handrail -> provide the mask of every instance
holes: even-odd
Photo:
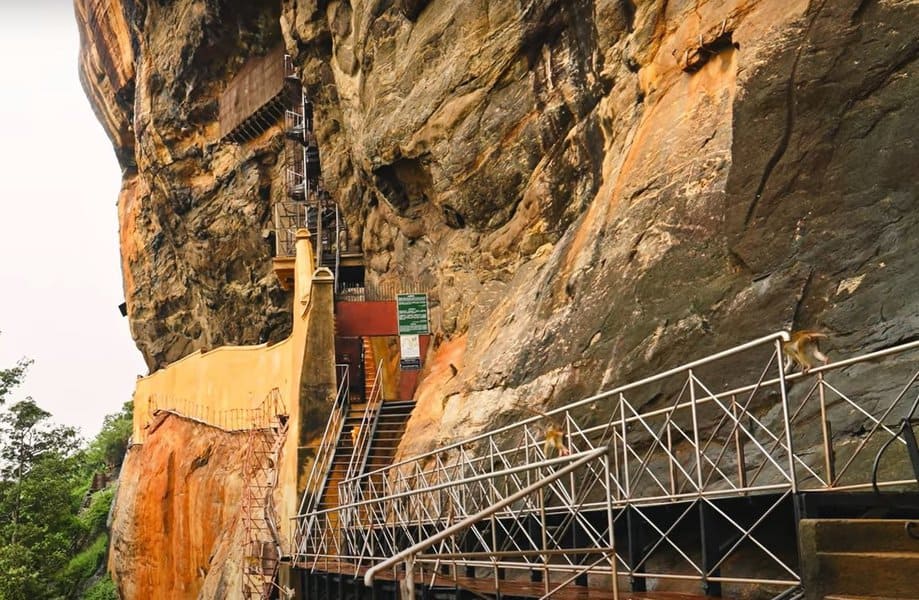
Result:
[[[526,419],[461,440],[403,460],[362,475],[366,477],[390,469],[394,469],[429,458],[445,452],[515,429],[594,402],[616,396],[625,392],[669,377],[686,370],[693,369],[761,345],[778,341],[790,341],[790,334],[785,331],[779,331],[723,351],[705,357],[631,383],[623,385],[548,411],[543,415],[535,415]]]
[[[385,362],[379,361],[373,386],[361,421],[359,425],[358,436],[352,449],[352,454],[343,480],[347,480],[360,474],[366,465],[368,459],[373,434],[375,433],[382,404],[382,369]]]
[[[301,513],[314,510],[320,500],[338,441],[344,423],[343,414],[348,404],[349,382],[349,364],[338,364],[337,368],[341,373],[336,400],[320,442],[318,450],[305,486],[300,508]],[[314,493],[310,493],[312,488],[317,488]]]
[[[340,267],[340,248],[341,228],[338,203],[334,203],[335,211],[335,237],[333,241],[334,245],[335,259],[334,277],[335,289],[336,294],[340,283],[339,271]]]
[[[284,64],[284,72],[285,78],[289,78],[293,79],[297,78],[296,72],[293,60],[293,57],[289,54],[284,54],[283,62]]]
[[[448,481],[435,484],[421,490],[416,489],[390,493],[369,499],[353,501],[340,506],[319,510],[289,517],[293,519],[315,516],[326,515],[373,504],[378,504],[406,498],[426,492],[442,490],[454,487],[459,484],[478,483],[496,477],[512,475],[539,468],[551,467],[594,452],[597,448],[573,454],[546,459],[536,463],[527,463],[493,472],[483,473],[467,477],[459,481]]]
[[[273,208],[274,215],[275,247],[275,257],[290,257],[295,255],[296,235],[296,230],[306,227],[306,205],[302,202],[292,200],[288,201],[276,202]]]
[[[489,517],[526,496],[543,488],[557,480],[575,471],[589,462],[601,456],[608,454],[609,449],[606,445],[590,451],[569,456],[572,462],[568,465],[538,480],[503,499],[449,527],[417,543],[370,568],[365,572],[364,582],[367,587],[372,587],[374,576],[379,572],[392,567],[400,562],[413,559],[414,556],[441,541],[471,527],[483,519]],[[407,576],[412,577],[410,572]]]
[[[351,480],[345,479],[342,484],[354,485],[362,479],[433,457],[441,452],[464,446],[480,440],[489,438],[513,429],[531,424],[560,413],[565,413],[585,404],[614,395],[618,395],[636,387],[679,372],[732,354],[741,349],[748,349],[776,336],[768,336],[722,352],[654,376],[601,393],[549,411],[544,415],[529,417],[494,430],[490,430],[471,438],[467,438],[422,454],[409,457],[401,461],[358,476]],[[804,373],[799,371],[780,378],[764,378],[759,382],[715,393],[707,393],[693,401],[689,400],[657,409],[643,412],[639,415],[621,415],[616,421],[617,426],[627,425],[682,409],[691,408],[694,404],[698,406],[750,392],[756,389],[790,383],[800,379],[838,370],[856,364],[872,361],[919,348],[919,341],[913,341],[813,368]],[[585,435],[609,428],[607,424],[600,424],[579,432]]]
[[[372,565],[375,573],[403,560],[409,574],[449,559],[459,566],[499,569],[540,569],[563,576],[552,584],[596,570],[605,574],[755,584],[798,585],[800,571],[755,530],[795,492],[870,490],[871,484],[853,465],[894,433],[890,422],[914,397],[919,381],[919,363],[912,352],[919,350],[919,340],[875,350],[786,376],[782,363],[784,332],[778,333],[561,407],[341,482],[339,506],[298,516],[313,521],[311,544],[298,547],[298,555],[318,562],[323,556],[355,561],[355,576]],[[648,571],[645,566],[652,556],[668,551],[674,540],[673,527],[699,502],[737,528],[742,537],[704,559],[676,545],[672,550],[693,569],[693,574]],[[604,553],[616,544],[612,529],[593,522],[587,511],[601,511],[605,507],[611,524],[626,509],[648,522],[645,533],[654,537],[633,562],[614,558],[606,567],[528,558],[542,554]],[[563,466],[601,448],[610,449],[601,468],[591,462],[567,479],[547,481],[545,491],[495,515],[482,509],[529,485],[551,465]],[[745,539],[760,548],[787,577],[756,577],[720,572]],[[736,521],[715,499],[762,494],[763,503],[750,521]],[[436,537],[415,545],[420,538],[458,522],[467,523],[474,512],[492,520],[490,527],[468,529],[455,538]],[[877,364],[883,385],[872,391],[843,385],[864,376],[852,368]],[[865,422],[856,444],[831,434],[838,422],[849,423],[847,410]],[[745,350],[744,368],[729,376],[708,378],[722,363],[709,363]],[[634,388],[671,376],[655,403],[646,403],[649,393]],[[677,521],[647,508],[686,500]],[[916,481],[893,472],[877,485],[889,487]],[[508,551],[500,536],[519,536]],[[551,453],[550,432],[562,439]],[[822,430],[822,455],[815,435],[815,426]],[[746,365],[763,358],[762,369]],[[594,415],[583,408],[604,411]]]

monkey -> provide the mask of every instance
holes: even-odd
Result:
[[[821,352],[818,345],[819,339],[828,337],[823,333],[814,331],[802,330],[792,333],[789,341],[782,343],[782,348],[786,359],[784,367],[785,374],[796,364],[801,367],[802,373],[807,373],[814,365],[813,358],[825,364],[829,362],[828,356]]]
[[[529,407],[523,407],[528,411],[550,420],[544,431],[545,438],[544,445],[544,453],[547,458],[550,453],[550,449],[554,448],[558,456],[566,456],[570,455],[570,451],[564,442],[566,434],[561,427],[554,422],[550,416],[543,412]]]
[[[544,454],[548,457],[550,448],[554,448],[559,456],[567,456],[571,453],[564,443],[565,434],[560,428],[553,424],[550,424],[546,427],[545,431]]]
[[[354,425],[351,430],[351,436],[352,446],[356,446],[359,436],[360,430],[360,426]]]

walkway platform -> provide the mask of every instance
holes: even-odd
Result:
[[[506,600],[538,599],[546,594],[544,583],[519,581],[501,581],[499,593],[495,591],[494,581],[488,578],[459,577],[455,580],[444,576],[436,575],[432,587],[430,576],[423,578],[416,572],[415,581],[420,597],[439,598],[443,597],[472,598],[482,597],[490,599],[499,597]],[[364,598],[364,592],[369,599],[371,590],[363,585],[362,577],[367,568],[358,568],[358,578],[354,577],[355,565],[346,562],[330,560],[316,566],[313,572],[309,573],[309,565],[301,565],[298,571],[303,589],[309,589],[308,598]],[[558,600],[608,600],[612,597],[609,589],[594,588],[572,584],[554,593],[551,598]],[[706,596],[669,592],[633,592],[620,590],[620,600],[706,600]],[[397,580],[392,572],[382,573],[377,577],[374,593],[376,598],[387,598],[387,592],[396,594]]]
[[[798,542],[801,519],[917,519],[919,462],[913,431],[919,422],[919,340],[885,348],[804,371],[786,372],[785,349],[792,334],[777,332],[662,372],[441,447],[345,481],[347,502],[336,508],[302,513],[297,558],[307,580],[353,582],[350,594],[306,595],[315,599],[364,598],[357,590],[388,573],[388,586],[407,569],[428,584],[416,590],[416,597],[449,600],[483,597],[522,598],[612,597],[610,591],[589,589],[611,581],[614,555],[621,595],[637,598],[670,579],[672,587],[717,597],[740,590],[746,595],[762,589],[780,591],[788,598],[800,598],[804,561]],[[368,566],[368,571],[339,574],[326,569],[325,556]],[[541,581],[576,584],[555,593]],[[381,598],[395,598],[387,589]]]

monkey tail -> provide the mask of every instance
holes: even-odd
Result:
[[[825,333],[820,331],[808,330],[801,330],[793,333],[793,338],[795,337],[812,339],[815,338],[825,338],[830,337]]]

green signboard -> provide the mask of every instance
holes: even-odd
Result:
[[[399,335],[421,335],[430,333],[427,296],[426,294],[398,294],[396,298],[397,302],[397,309],[398,331]]]

